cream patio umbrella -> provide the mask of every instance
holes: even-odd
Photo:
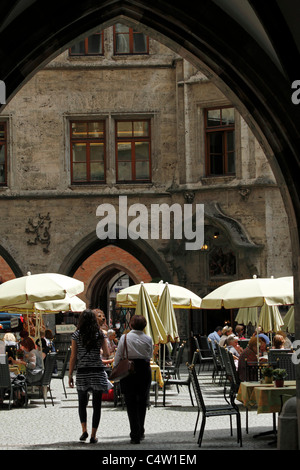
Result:
[[[186,309],[197,309],[201,308],[201,298],[188,289],[174,284],[168,284],[170,294],[173,308]],[[141,284],[137,284],[123,289],[117,294],[116,299],[117,303],[123,307],[134,308],[137,302]],[[157,307],[165,286],[166,284],[161,281],[157,283],[145,283],[143,284],[155,307]]]
[[[71,297],[67,294],[63,299],[52,300],[41,302],[28,302],[16,306],[12,306],[7,309],[8,312],[17,312],[27,316],[27,322],[28,320],[28,316],[34,314],[36,317],[37,323],[36,327],[39,332],[39,328],[42,324],[42,316],[46,314],[52,314],[69,311],[74,312],[81,312],[86,309],[86,303],[76,296]]]
[[[24,311],[24,313],[35,313],[36,317],[36,328],[38,332],[37,338],[40,336],[40,326],[42,322],[42,316],[37,307],[38,303],[66,299],[66,295],[71,298],[77,294],[83,292],[84,288],[84,283],[71,277],[56,273],[47,273],[35,274],[27,273],[27,275],[22,277],[11,280],[4,283],[0,286],[0,307],[10,311]]]
[[[230,282],[220,286],[202,299],[201,307],[207,309],[220,309],[223,307],[227,309],[247,307],[261,307],[265,304],[272,306],[277,305],[288,305],[294,303],[294,295],[292,283],[287,280],[271,278],[258,278],[255,276],[251,279],[246,279]]]
[[[270,306],[265,303],[261,308],[260,315],[259,313],[258,323],[262,328],[262,329],[265,333],[272,332],[280,330],[284,323],[278,308],[276,305],[272,306]]]
[[[40,335],[40,327],[43,323],[43,315],[52,314],[69,311],[74,312],[81,312],[86,309],[86,303],[76,296],[71,297],[67,294],[64,299],[52,300],[47,301],[43,302],[37,302],[33,305],[32,312],[36,314],[37,323],[36,328],[38,332],[38,338]]]
[[[135,310],[135,314],[144,316],[147,320],[147,324],[145,329],[145,333],[152,338],[154,344],[167,343],[168,339],[166,332],[161,320],[151,299],[143,283],[141,283],[139,293]]]
[[[81,312],[86,309],[86,303],[76,296],[70,297],[67,293],[63,299],[50,300],[41,302],[28,302],[14,306],[8,308],[7,311],[14,311],[31,313],[39,311],[43,314],[51,314],[55,313],[68,311],[77,312]]]
[[[84,285],[82,281],[57,273],[49,273],[31,274],[29,273],[25,276],[4,282],[0,287],[0,308],[8,308],[12,306],[16,306],[28,302],[39,302],[51,300],[64,299],[67,293],[71,297],[84,291]]]
[[[230,282],[220,286],[202,299],[201,308],[210,309],[220,309],[223,307],[226,309],[248,307],[262,307],[265,303],[268,305],[289,305],[294,303],[294,295],[292,283],[282,280],[285,278],[258,278],[255,276],[251,279],[246,279]]]

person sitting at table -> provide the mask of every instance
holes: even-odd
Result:
[[[263,359],[263,357],[267,357],[267,355],[268,347],[265,338],[259,336],[260,340],[260,352],[261,362]]]
[[[255,332],[253,333],[253,337],[256,337],[257,333],[258,330],[258,335],[260,338],[264,338],[265,341],[267,345],[268,348],[270,344],[270,340],[269,337],[265,334],[260,326],[259,326]]]
[[[107,340],[109,352],[109,357],[114,357],[115,352],[117,348],[118,343],[118,339],[117,339],[115,330],[111,329],[110,328],[107,332]]]
[[[272,349],[284,349],[284,343],[285,341],[283,336],[278,334],[276,334],[273,339],[273,344]]]
[[[219,343],[221,335],[222,335],[222,326],[217,326],[213,332],[208,335],[208,339],[211,341],[214,348],[216,347],[215,344],[215,340],[218,344]]]
[[[229,352],[233,355],[234,362],[236,366],[237,369],[238,367],[238,360],[243,350],[243,349],[238,343],[239,339],[237,336],[231,335],[227,338],[227,348]]]
[[[284,339],[284,349],[291,349],[292,347],[292,343],[290,339],[288,337],[286,333],[287,332],[282,331],[278,331],[277,330],[276,335],[281,335]]]
[[[235,330],[235,334],[238,338],[240,340],[246,339],[244,335],[244,326],[239,324],[237,326],[236,324]]]
[[[42,352],[42,356],[45,362],[45,359],[47,355],[50,351],[50,347],[47,344],[47,342],[45,338],[45,331],[44,329],[40,329],[40,338],[37,339],[36,342],[37,349]],[[40,339],[41,341],[41,348],[40,345]]]
[[[257,337],[253,335],[249,341],[248,345],[241,353],[239,357],[238,364],[238,373],[240,381],[245,381],[246,379],[246,365],[255,365],[258,363],[257,358]],[[263,340],[263,339],[259,338],[259,346]]]
[[[13,357],[15,360],[16,356],[17,348],[17,343],[15,335],[12,333],[6,333],[3,338],[3,340],[5,343],[5,350],[8,356],[9,357]]]
[[[21,349],[25,351],[26,355],[25,360],[11,358],[10,361],[13,364],[21,364],[25,365],[26,369],[26,382],[31,385],[40,380],[42,376],[44,371],[43,366],[43,359],[41,353],[36,349],[34,341],[29,337],[23,339],[20,343]]]
[[[227,344],[227,340],[229,335],[231,335],[233,331],[232,327],[230,327],[226,325],[226,326],[223,327],[222,331],[222,335],[220,339],[219,344],[221,346],[226,346]]]

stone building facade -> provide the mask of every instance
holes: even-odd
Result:
[[[32,272],[59,272],[84,279],[86,288],[83,297],[89,305],[107,307],[107,284],[119,273],[126,273],[135,283],[148,278],[182,284],[202,297],[219,285],[232,280],[250,277],[255,274],[262,277],[290,275],[292,267],[290,238],[287,223],[287,217],[278,186],[262,149],[243,119],[233,108],[224,91],[219,90],[205,75],[164,45],[149,37],[149,49],[143,54],[117,54],[114,45],[114,26],[102,31],[103,50],[101,55],[71,55],[69,50],[64,51],[33,76],[8,104],[0,116],[0,130],[5,128],[5,171],[0,188],[2,279]],[[151,208],[158,203],[184,211],[185,206],[192,207],[193,217],[188,226],[195,232],[197,206],[204,205],[204,239],[199,250],[186,250],[187,233],[175,239],[175,227],[171,217],[169,238],[151,237]],[[102,216],[97,215],[98,206],[114,208],[116,217],[116,236],[100,240],[96,231]],[[191,328],[197,332],[208,332],[212,326],[207,315],[194,314]],[[96,129],[99,139],[84,140],[82,128],[76,123],[92,124],[91,128],[100,121],[102,127]],[[133,220],[136,232],[147,233],[148,237],[134,239],[123,232]],[[226,148],[226,164],[221,168],[218,160],[221,134]],[[126,123],[137,123],[139,140],[129,139]],[[81,166],[82,146],[86,149],[89,166]],[[92,143],[94,145],[97,164],[93,179]],[[142,207],[146,209],[149,218],[137,218]],[[140,160],[133,154],[133,148],[138,149],[137,143],[141,144]],[[142,266],[140,270],[130,262],[134,256]],[[218,115],[224,115],[224,125],[218,126]],[[136,171],[129,175],[129,166]],[[128,158],[129,141],[132,152]],[[125,200],[128,214],[124,214]],[[221,132],[211,137],[213,131]],[[88,177],[81,176],[87,170]]]

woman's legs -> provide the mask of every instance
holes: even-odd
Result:
[[[101,415],[102,391],[93,391],[93,399],[92,403],[93,409],[92,425],[92,429],[91,438],[95,438]],[[87,433],[87,408],[89,396],[87,391],[78,391],[79,411],[79,415],[83,433]]]
[[[102,391],[93,391],[93,408],[92,427],[92,431],[91,436],[95,438],[98,426],[99,426],[101,415],[102,394]]]
[[[82,432],[85,433],[87,432],[87,412],[88,396],[88,392],[86,391],[79,391],[78,389],[78,405],[79,416],[82,428]]]

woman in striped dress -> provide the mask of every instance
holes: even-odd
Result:
[[[93,399],[92,403],[93,407],[92,428],[90,443],[97,443],[96,433],[99,425],[101,414],[102,393],[107,392],[111,385],[108,380],[104,365],[101,359],[100,350],[102,349],[104,355],[108,355],[108,348],[104,333],[100,330],[96,315],[92,310],[86,310],[81,313],[79,320],[77,329],[72,335],[72,350],[69,368],[69,386],[74,388],[73,373],[76,364],[76,385],[78,396],[79,416],[82,428],[82,434],[79,440],[84,441],[88,438],[87,427],[87,417],[88,393],[92,392]]]

